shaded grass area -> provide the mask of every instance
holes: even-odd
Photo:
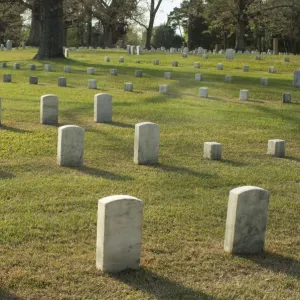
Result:
[[[43,62],[37,62],[37,72],[27,70],[35,50],[1,52],[1,60],[8,62],[8,69],[0,69],[0,74],[12,73],[13,84],[0,83],[0,95],[2,99],[2,124],[0,128],[0,202],[1,210],[0,229],[0,299],[298,299],[300,295],[300,227],[299,222],[300,164],[299,143],[300,115],[300,89],[292,88],[292,72],[300,62],[299,58],[293,56],[290,63],[283,63],[283,57],[263,56],[262,61],[255,61],[255,56],[236,56],[235,61],[226,61],[221,55],[211,56],[207,61],[193,55],[184,60],[177,54],[149,53],[140,57],[142,64],[135,64],[136,56],[129,56],[121,51],[93,51],[71,52],[71,59],[52,61],[54,72],[43,72]],[[97,199],[114,194],[129,194],[144,200],[143,240],[141,270],[136,272],[130,271],[115,275],[101,273],[95,269],[95,255]],[[255,185],[269,190],[271,194],[265,253],[254,256],[230,256],[223,252],[223,244],[228,196],[230,189],[244,185]],[[39,96],[53,92],[59,96],[59,126],[72,124],[86,128],[84,163],[83,168],[61,168],[56,165],[57,127],[39,125]],[[159,164],[152,166],[137,166],[133,164],[133,148],[134,124],[150,120],[160,125],[161,137]],[[101,91],[113,94],[113,124],[94,124],[93,119],[93,96]],[[272,138],[281,138],[287,141],[287,159],[277,159],[266,155],[267,141]],[[203,158],[203,144],[206,140],[223,143],[223,161],[210,161]],[[250,101],[242,103],[238,100],[239,89],[250,89]],[[281,93],[291,91],[293,103],[288,105],[281,104]],[[200,99],[197,95],[200,86],[209,86],[209,99]],[[158,84],[169,84],[170,95],[158,95]],[[97,78],[99,90],[87,90],[88,78]],[[29,75],[38,75],[40,84],[36,86],[27,84]],[[134,82],[134,93],[128,93],[123,91],[124,82]],[[57,77],[66,76],[68,88],[57,87]],[[259,77],[269,77],[269,86],[265,87],[259,85]],[[163,71],[173,71],[173,80],[163,80]],[[86,75],[86,67],[96,67],[96,76]],[[233,75],[233,84],[223,83],[226,74]],[[112,78],[109,74],[109,68],[117,68],[119,75]],[[194,80],[194,73],[202,73],[204,80],[200,82]],[[134,70],[143,70],[143,78],[134,78]],[[278,70],[276,74],[266,74],[271,64]],[[72,67],[72,74],[63,73],[64,64]],[[21,62],[21,70],[12,70],[13,62]],[[223,61],[224,71],[216,71],[216,64]],[[179,68],[170,67],[172,60],[179,60]],[[250,65],[250,73],[241,72],[243,65]],[[118,64],[118,56],[125,56],[125,64]],[[151,65],[154,58],[160,59],[160,66]],[[201,62],[201,69],[192,68],[195,61]],[[103,63],[106,55],[111,57],[111,63]]]

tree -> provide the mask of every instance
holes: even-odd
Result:
[[[151,41],[154,24],[155,18],[161,4],[163,0],[152,0],[145,0],[140,2],[140,6],[135,16],[133,16],[133,19],[136,23],[145,28],[146,32],[146,43],[145,47],[148,49],[152,48],[151,47]],[[144,15],[144,11],[147,11],[149,14],[148,24],[146,25],[145,26],[146,22],[147,21],[143,20]]]
[[[63,0],[41,0],[41,27],[40,44],[38,52],[34,59],[43,59],[60,58],[64,57],[63,49],[64,35],[63,5]]]
[[[178,35],[176,34],[175,30],[171,27],[167,25],[161,25],[157,27],[154,27],[153,41],[153,45],[157,48],[162,47],[162,46],[168,48],[168,49],[172,47],[178,48],[182,46],[182,38]]]

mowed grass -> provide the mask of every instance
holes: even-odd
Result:
[[[0,95],[2,99],[2,124],[0,128],[0,202],[1,208],[0,299],[275,299],[300,299],[300,291],[300,90],[292,87],[292,72],[300,66],[300,57],[291,56],[291,63],[285,63],[282,56],[263,56],[261,61],[256,61],[254,56],[239,55],[232,61],[226,61],[222,55],[210,55],[208,61],[193,55],[184,60],[179,54],[149,53],[139,57],[129,56],[123,51],[85,51],[71,52],[69,60],[32,62],[36,49],[0,52],[0,61],[8,61],[8,68],[0,70],[0,75],[11,72],[13,83],[0,83]],[[144,200],[143,239],[140,271],[130,271],[112,275],[95,270],[95,255],[97,208],[98,198],[117,194],[128,194]],[[244,185],[253,185],[267,189],[271,192],[266,239],[265,253],[252,256],[234,256],[224,253],[223,248],[228,196],[230,189]],[[40,96],[50,93],[59,95],[59,126],[70,124],[86,128],[84,162],[84,168],[62,168],[56,165],[57,127],[41,125],[39,121]],[[138,166],[133,163],[134,124],[149,121],[159,124],[161,133],[159,164],[152,166]],[[101,92],[113,94],[113,124],[94,124],[93,119],[93,95]],[[223,161],[210,161],[203,158],[203,144],[206,140],[223,143]],[[280,159],[267,156],[267,140],[277,138],[286,140],[286,159]],[[239,89],[250,89],[250,101],[242,103],[239,99]],[[292,92],[293,104],[281,104],[282,92]],[[209,87],[209,99],[202,99],[197,96],[200,86]],[[169,84],[170,94],[161,96],[158,92],[158,84]],[[98,91],[87,89],[87,80],[97,78]],[[68,88],[57,87],[57,79],[61,76],[67,77]],[[134,93],[123,92],[124,82],[134,82]],[[35,86],[28,83],[30,75],[39,77],[39,85]],[[163,71],[173,71],[173,80],[163,80]],[[49,73],[43,71],[44,63],[52,63],[54,71]],[[260,86],[260,77],[269,77],[269,86]],[[86,68],[96,67],[96,76],[86,75]],[[111,77],[108,73],[111,68],[118,69],[119,76]],[[143,70],[143,78],[134,78],[134,70]],[[203,73],[203,82],[194,80],[194,73]],[[233,84],[224,83],[224,76],[233,75]],[[65,65],[72,66],[72,74],[62,73]],[[37,71],[29,71],[27,66],[32,63],[37,63]],[[276,68],[277,74],[267,74],[269,65]],[[179,68],[170,67],[172,60],[179,60]],[[223,62],[224,71],[216,71],[216,64]],[[12,70],[15,62],[21,62],[21,70]],[[249,65],[250,73],[241,72],[243,65]],[[152,66],[152,59],[160,59],[160,66]],[[195,61],[201,62],[201,69],[192,68]],[[120,56],[125,56],[125,64],[117,63]],[[111,62],[105,64],[103,56],[110,56]],[[139,58],[142,64],[134,63]]]

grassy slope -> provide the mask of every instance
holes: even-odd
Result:
[[[38,71],[27,71],[35,50],[0,52],[0,60],[8,62],[8,69],[0,72],[12,74],[13,80],[11,84],[0,83],[3,111],[0,132],[0,182],[1,230],[0,269],[0,299],[148,299],[300,299],[300,228],[299,223],[300,205],[299,201],[300,163],[300,90],[292,88],[292,72],[300,63],[299,57],[291,57],[291,63],[283,63],[283,57],[263,57],[263,61],[256,61],[254,56],[239,56],[233,61],[227,61],[221,56],[212,56],[207,60],[192,56],[184,60],[177,54],[147,54],[141,57],[142,64],[135,64],[136,58],[121,52],[98,51],[72,52],[70,62],[60,61],[52,62],[55,72],[49,73],[42,71],[42,63],[37,63]],[[103,274],[95,269],[96,216],[98,199],[113,194],[129,194],[144,200],[143,242],[141,263],[142,269],[138,272],[127,272],[114,276]],[[269,190],[271,194],[265,254],[247,257],[231,256],[222,252],[228,196],[230,189],[243,185],[255,185]],[[56,165],[57,127],[39,125],[39,97],[48,93],[58,94],[60,100],[59,125],[74,124],[86,128],[84,167],[80,169],[61,168]],[[161,128],[160,163],[155,166],[138,166],[133,164],[133,146],[134,124],[145,121],[157,122]],[[88,78],[97,78],[99,91],[113,94],[113,125],[93,124],[93,97],[96,91],[87,89]],[[266,155],[267,139],[281,138],[287,141],[286,159],[277,159]],[[223,161],[210,161],[202,158],[204,141],[217,141],[223,144]],[[291,90],[294,104],[286,105],[281,104],[281,94]],[[250,89],[250,101],[241,103],[238,99],[240,89]],[[158,95],[158,84],[169,83],[171,95]],[[197,98],[198,90],[202,86],[209,87],[209,99]],[[123,93],[123,82],[133,81],[135,92]],[[67,76],[68,88],[57,88],[58,76]],[[38,75],[39,86],[28,85],[29,75]],[[173,81],[163,80],[163,71],[173,71]],[[262,87],[259,83],[260,77],[269,77],[269,87]],[[95,66],[97,75],[89,76],[85,72],[88,66]],[[224,84],[225,74],[233,74],[233,84]],[[194,81],[194,75],[200,71],[204,76],[204,82]],[[109,68],[118,68],[119,76],[109,77]],[[133,78],[135,69],[143,70],[144,78]],[[67,75],[62,72],[64,65],[71,65],[73,72]],[[275,75],[267,73],[269,65],[274,65],[278,71]],[[21,62],[21,70],[12,70],[13,62]],[[249,74],[241,71],[243,64],[251,66]],[[171,68],[172,59],[178,59],[180,67]],[[201,61],[201,70],[193,68],[193,61]],[[224,71],[216,71],[216,64],[224,62]],[[111,56],[111,63],[103,63],[105,54]],[[125,64],[118,64],[118,56],[125,56]],[[160,66],[151,65],[154,58],[160,59]]]

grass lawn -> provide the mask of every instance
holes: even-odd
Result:
[[[293,71],[300,67],[300,57],[291,55],[291,63],[286,63],[283,56],[263,56],[261,61],[256,61],[253,55],[239,55],[232,61],[226,61],[222,55],[210,55],[208,60],[191,55],[185,60],[179,54],[151,53],[138,57],[129,56],[124,52],[98,50],[71,52],[69,60],[51,61],[53,72],[43,72],[43,65],[50,62],[32,62],[36,49],[0,52],[0,61],[8,61],[8,69],[0,69],[0,95],[2,99],[2,122],[0,133],[0,299],[248,299],[300,299],[300,90],[292,87]],[[143,239],[140,271],[130,271],[115,275],[104,274],[95,268],[96,223],[98,198],[118,194],[128,194],[144,200]],[[229,190],[244,185],[255,185],[271,192],[266,239],[265,254],[251,256],[234,256],[224,253],[223,246]],[[48,93],[59,95],[59,125],[78,125],[86,128],[84,162],[84,168],[63,168],[56,165],[57,127],[41,125],[39,121],[40,96]],[[159,164],[152,166],[138,166],[133,163],[134,124],[149,121],[159,124],[161,136]],[[102,92],[113,94],[113,124],[94,124],[93,119],[93,95]],[[203,143],[207,141],[217,141],[223,144],[223,161],[211,161],[203,158]],[[274,138],[286,140],[286,158],[279,159],[267,155],[267,141]],[[292,104],[283,104],[280,97],[283,92],[292,92]],[[247,102],[239,101],[239,89],[248,89],[250,98]],[[197,97],[200,86],[209,87],[209,99]],[[98,91],[87,89],[87,80],[97,78]],[[169,84],[169,95],[159,95],[158,84]],[[68,88],[57,87],[57,77],[66,76]],[[134,92],[123,92],[124,82],[134,82]],[[39,85],[28,85],[30,75],[39,77]],[[2,83],[4,73],[12,73],[12,83]],[[164,71],[173,71],[173,80],[162,79]],[[260,86],[260,77],[269,77],[269,86]],[[86,75],[87,67],[95,67],[97,75]],[[194,80],[194,73],[202,73],[204,80],[200,82]],[[233,75],[233,84],[224,83],[225,75]],[[143,70],[143,78],[134,78],[134,70]],[[72,74],[62,73],[65,65],[72,66]],[[37,63],[37,71],[28,71],[28,64]],[[118,69],[119,76],[109,76],[110,68]],[[278,73],[268,74],[268,66],[274,66]],[[21,62],[21,70],[12,70],[15,62]],[[172,60],[179,60],[179,68],[171,67]],[[224,71],[216,70],[217,63],[224,63]],[[201,63],[201,69],[194,69],[193,64],[196,60]],[[244,65],[249,65],[250,70],[247,74],[241,70]],[[125,56],[125,64],[117,63],[120,56]],[[160,62],[159,66],[152,65],[152,60],[157,58]],[[103,56],[110,56],[111,62],[105,64]],[[142,64],[134,63],[139,58]]]

